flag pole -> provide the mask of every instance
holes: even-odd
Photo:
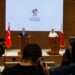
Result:
[[[9,49],[8,47],[5,51],[4,56],[4,68],[6,68],[6,60],[7,52]]]
[[[65,42],[64,37],[63,26],[61,23],[60,34],[60,48],[63,48],[65,45],[65,43],[64,40]]]
[[[4,64],[6,68],[6,63],[5,65],[6,60],[6,56],[7,52],[11,46],[12,44],[11,35],[10,28],[10,24],[8,22],[8,29],[6,34],[6,38],[5,42],[6,48],[7,46],[6,52],[4,56]]]
[[[5,44],[8,49],[10,48],[12,44],[11,35],[10,29],[10,25],[8,25],[8,29],[6,35],[6,37]]]

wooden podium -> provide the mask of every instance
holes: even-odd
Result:
[[[20,46],[20,50],[19,54],[21,55],[23,51],[24,46],[28,44],[29,42],[30,44],[30,36],[20,36],[19,39]]]
[[[57,55],[59,54],[60,46],[60,39],[57,37],[50,37],[49,40],[50,50],[51,48],[50,54]]]

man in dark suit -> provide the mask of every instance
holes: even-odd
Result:
[[[60,66],[55,68],[50,69],[50,75],[75,75],[75,37],[73,37],[73,41],[71,43],[72,48],[71,55],[71,63],[70,64],[65,66],[64,64],[64,66]]]
[[[24,36],[28,36],[29,35],[28,32],[26,32],[25,28],[22,28],[22,30],[19,35],[23,37]]]

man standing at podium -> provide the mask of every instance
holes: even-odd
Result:
[[[31,44],[31,37],[24,27],[23,26],[21,33],[20,31],[19,36],[20,48],[21,48],[19,54],[22,54],[23,51],[22,51],[25,45],[29,44],[30,42]]]
[[[60,46],[59,48],[59,43],[58,34],[53,30],[55,29],[51,29],[51,31],[48,36],[49,37],[49,41],[50,49],[49,54],[56,54],[54,55],[59,54],[59,50]]]
[[[53,30],[55,29],[51,29],[51,32],[50,32],[48,37],[58,37],[58,34]]]
[[[22,30],[19,35],[22,37],[24,36],[28,36],[28,34],[25,29],[26,28],[22,28]]]

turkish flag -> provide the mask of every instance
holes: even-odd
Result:
[[[64,47],[65,45],[64,33],[62,32],[60,32],[60,47]]]
[[[60,42],[60,47],[64,47],[65,45],[65,41],[63,29],[63,25],[61,23],[61,29],[59,34]]]
[[[6,35],[6,37],[5,44],[7,48],[11,47],[12,43],[11,38],[10,28],[10,24],[8,27],[8,29]]]

